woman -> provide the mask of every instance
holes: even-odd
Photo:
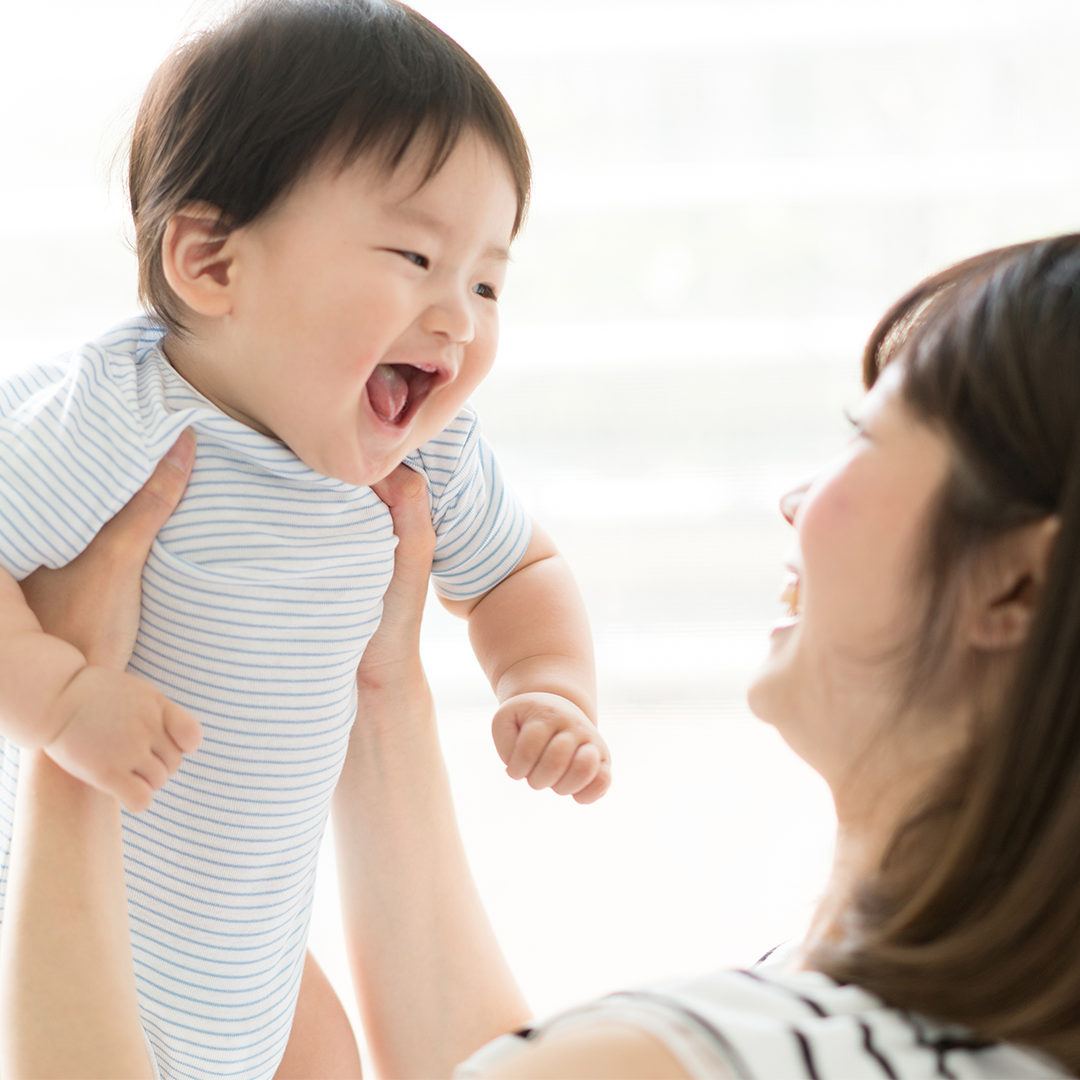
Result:
[[[1080,1072],[1080,574],[1074,567],[1080,522],[1080,236],[1068,236],[982,255],[923,282],[886,313],[863,358],[867,395],[855,418],[852,442],[830,469],[783,501],[798,538],[789,560],[791,617],[773,629],[770,656],[750,690],[751,705],[830,783],[840,826],[833,874],[806,941],[780,962],[607,998],[491,1044],[466,1065],[462,1074],[506,1077],[1059,1076]],[[376,723],[357,733],[335,807],[350,955],[376,1064],[385,1076],[438,1076],[492,1034],[518,1026],[525,1014],[490,934],[458,847],[425,685],[415,656],[427,528],[421,500],[399,479],[384,489],[402,539],[398,575],[380,636],[365,656],[359,683]],[[94,963],[116,972],[123,953],[115,857],[107,874],[74,868],[102,887],[97,899],[75,915],[89,928],[113,935]],[[39,901],[63,874],[21,822],[11,888]],[[49,942],[15,930],[25,978],[43,962],[88,999],[91,980]],[[48,1010],[48,998],[29,1009],[12,994],[11,927],[4,927],[4,1022],[26,1031]],[[109,1038],[136,1053],[138,1025],[131,993],[116,990],[128,1025]],[[297,1043],[331,1041],[300,1012],[294,1032]],[[411,783],[430,793],[420,815],[394,791]],[[378,836],[373,818],[348,811],[361,798],[379,809]],[[86,824],[60,820],[51,824],[59,842]],[[75,593],[95,593],[95,574],[86,572]]]

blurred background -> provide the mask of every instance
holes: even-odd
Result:
[[[432,606],[424,646],[466,844],[485,900],[513,967],[538,1013],[646,979],[747,962],[803,927],[828,870],[834,820],[826,789],[745,706],[744,687],[765,650],[789,535],[775,507],[780,494],[824,463],[846,439],[842,408],[857,402],[860,346],[884,308],[923,275],[981,249],[1080,226],[1080,6],[1073,0],[702,0],[416,0],[420,10],[472,51],[504,91],[530,140],[537,174],[534,200],[502,303],[504,338],[496,371],[474,399],[509,477],[574,565],[594,622],[602,696],[602,729],[614,753],[616,785],[601,803],[586,808],[506,779],[489,737],[492,696],[470,655],[463,626]],[[48,4],[7,3],[0,38],[0,371],[92,337],[135,309],[134,269],[116,161],[144,82],[176,37],[225,8],[213,0],[61,0]],[[336,913],[331,847],[324,849],[311,944],[352,1008]]]

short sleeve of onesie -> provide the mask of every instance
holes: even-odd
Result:
[[[40,566],[55,568],[72,560],[142,485],[184,426],[187,418],[177,415],[147,431],[140,409],[136,366],[119,358],[113,350],[124,348],[126,335],[133,343],[145,330],[129,324],[65,357],[32,367],[0,384],[0,566],[20,580]]]
[[[466,405],[446,430],[406,459],[406,463],[427,476],[432,502],[432,516],[437,538],[432,574],[437,592],[450,599],[468,599],[482,594],[504,579],[523,557],[531,538],[531,520],[522,505],[504,481],[492,450],[480,432],[479,420],[471,407]]]

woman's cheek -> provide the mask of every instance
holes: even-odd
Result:
[[[803,563],[800,587],[800,600],[805,620],[819,632],[827,633],[833,644],[853,648],[870,639],[877,639],[889,626],[890,610],[894,605],[888,573],[883,571],[881,556],[891,545],[888,538],[877,536],[873,527],[875,519],[873,499],[859,498],[852,485],[832,483],[810,492],[800,512],[799,537]]]

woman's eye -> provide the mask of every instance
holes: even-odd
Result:
[[[406,259],[422,269],[427,269],[429,266],[429,260],[426,256],[413,252],[401,250],[397,253],[401,255]]]
[[[866,434],[865,430],[861,421],[845,408],[843,411],[844,418],[853,429],[853,437],[857,437]]]
[[[497,296],[493,287],[487,284],[481,283],[474,286],[474,292],[486,299],[493,300],[497,300]]]

